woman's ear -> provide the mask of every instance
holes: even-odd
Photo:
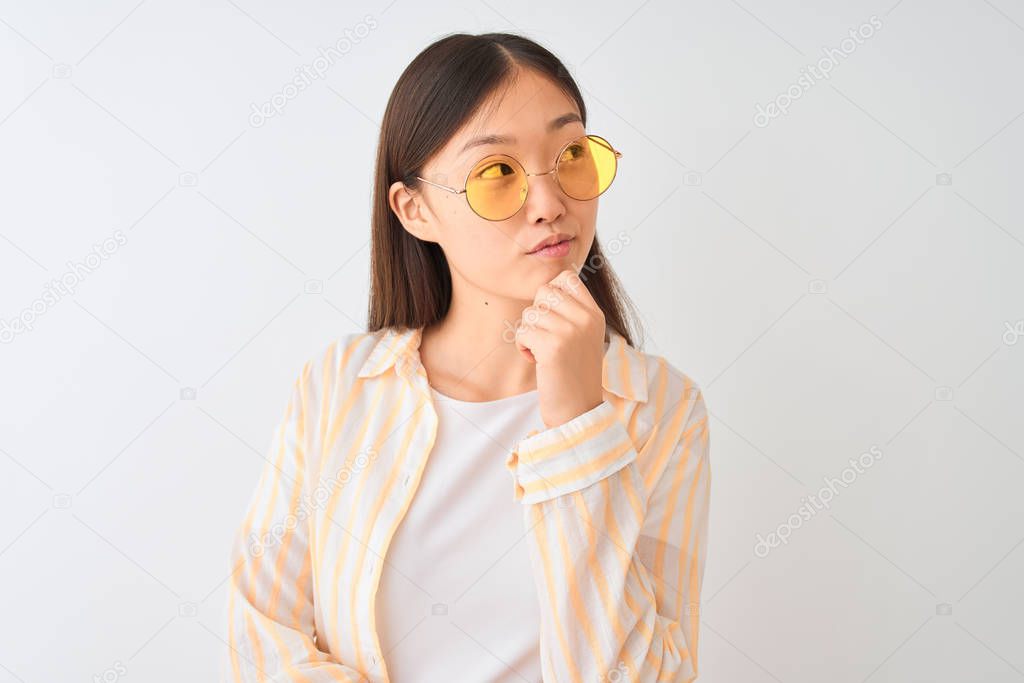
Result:
[[[411,190],[401,181],[396,181],[389,187],[389,203],[392,210],[399,219],[406,231],[424,241],[437,242],[432,223],[429,219],[429,209],[417,192]]]

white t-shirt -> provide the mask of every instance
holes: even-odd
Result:
[[[539,605],[528,554],[523,504],[514,500],[512,476],[504,464],[509,452],[532,430],[545,428],[540,416],[537,390],[488,402],[466,402],[447,397],[430,388],[439,416],[437,437],[414,497],[388,548],[376,598],[376,625],[389,676],[396,683],[447,681],[513,682],[542,681],[539,654],[540,620]]]

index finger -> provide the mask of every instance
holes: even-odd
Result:
[[[565,269],[547,283],[564,291],[575,300],[586,307],[597,310],[599,307],[584,283],[575,270],[569,269]]]

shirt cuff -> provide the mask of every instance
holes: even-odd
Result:
[[[504,465],[512,473],[514,481],[514,499],[526,504],[536,503],[584,488],[614,473],[636,459],[637,455],[627,430],[618,418],[614,406],[606,400],[594,408],[562,424],[543,430],[532,430],[507,457]]]

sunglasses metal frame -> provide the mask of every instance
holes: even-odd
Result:
[[[475,162],[467,174],[461,190],[456,188],[433,182],[419,176],[414,176],[419,180],[433,186],[457,195],[467,193],[469,177],[477,167],[484,161],[493,157],[502,157],[513,160],[523,171],[526,177],[549,175],[555,172],[555,181],[561,191],[571,198],[575,199],[565,191],[558,179],[557,173],[558,163],[567,148],[584,137],[590,138],[595,142],[605,147],[614,153],[616,159],[616,176],[617,174],[617,160],[623,156],[622,152],[616,149],[604,138],[595,134],[585,134],[566,143],[557,153],[554,167],[548,171],[540,173],[531,173],[526,170],[524,165],[512,155],[499,153],[488,155]],[[525,204],[529,191],[529,183],[522,202],[515,212],[504,218],[493,219],[481,215],[480,217],[490,221],[498,221],[507,220],[517,214]],[[612,179],[604,190],[590,199],[595,199],[610,187],[615,175],[613,175]],[[467,195],[467,203],[476,214],[480,215],[468,200]]]

